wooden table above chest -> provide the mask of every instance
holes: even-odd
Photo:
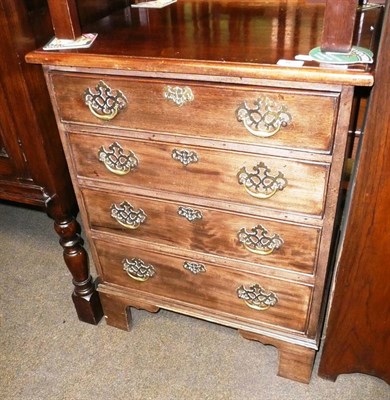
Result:
[[[227,2],[193,2],[179,1],[168,8],[150,11],[128,8],[115,14],[92,27],[100,35],[90,50],[48,53],[40,50],[30,54],[29,61],[43,64],[64,147],[95,263],[100,277],[99,291],[108,324],[124,329],[130,326],[130,306],[152,311],[164,308],[237,328],[244,337],[276,346],[280,351],[279,375],[305,382],[309,380],[318,344],[324,307],[323,300],[336,213],[354,85],[372,85],[372,76],[361,69],[344,70],[326,69],[317,66],[290,68],[275,65],[278,58],[291,58],[293,50],[308,52],[313,44],[307,39],[321,31],[312,27],[321,20],[323,6],[303,6],[292,1],[284,10],[279,2],[241,6]],[[268,22],[285,16],[284,29],[294,23],[301,31],[293,49],[273,41],[267,24],[261,23],[265,15]],[[250,37],[266,37],[261,46]],[[245,23],[248,29],[242,36],[238,27]],[[195,22],[200,28],[200,32],[192,30]],[[208,40],[199,40],[202,31]],[[293,19],[300,12],[302,19]]]

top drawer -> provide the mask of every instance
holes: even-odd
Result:
[[[200,83],[184,81],[167,81],[159,79],[140,79],[100,75],[60,73],[50,73],[61,121],[100,125],[182,135],[265,146],[280,147],[330,154],[332,149],[334,129],[337,112],[339,93],[331,93],[287,90],[247,86]]]

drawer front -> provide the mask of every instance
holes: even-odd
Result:
[[[182,147],[167,143],[120,140],[105,136],[77,134],[71,133],[69,138],[78,176],[103,180],[117,184],[130,185],[156,190],[160,190],[274,209],[318,216],[322,216],[329,166],[325,164],[317,164],[259,155],[222,151],[191,146]]]
[[[82,192],[88,214],[91,229],[102,230],[122,234],[128,237],[231,258],[237,260],[237,267],[241,260],[264,265],[306,273],[313,273],[315,264],[320,234],[319,229],[257,218],[243,215],[219,211],[207,208],[161,200],[154,200],[141,196],[133,196],[126,194],[111,194],[106,192],[83,189]]]
[[[103,281],[119,285],[130,289],[134,289],[177,300],[193,305],[209,308],[213,313],[217,312],[226,313],[238,320],[244,320],[259,324],[265,324],[278,326],[297,331],[305,332],[312,289],[308,286],[271,278],[264,276],[233,271],[214,265],[199,264],[195,260],[145,251],[130,245],[124,246],[117,243],[108,243],[96,241],[98,255],[102,268],[102,275]]]
[[[50,73],[60,117],[63,122],[75,122],[156,132],[184,135],[199,138],[210,138],[216,140],[298,149],[329,154],[332,148],[334,128],[338,105],[339,94],[291,91],[279,89],[270,89],[234,85],[204,84],[189,82],[138,79],[109,76]]]

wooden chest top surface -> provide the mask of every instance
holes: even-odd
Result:
[[[177,2],[161,9],[151,9],[127,7],[84,28],[84,32],[98,33],[98,37],[90,49],[59,51],[46,51],[38,50],[28,56],[28,61],[45,64],[78,67],[93,67],[151,72],[164,72],[283,80],[320,82],[369,86],[373,84],[373,78],[363,65],[343,69],[327,68],[314,62],[306,62],[304,67],[277,65],[278,60],[294,60],[295,55],[307,55],[311,49],[318,46],[321,40],[324,9],[324,3],[297,0],[287,2],[278,0],[253,2],[243,1],[178,0]]]

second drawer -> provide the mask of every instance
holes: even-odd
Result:
[[[152,190],[162,190],[200,197],[268,208],[322,217],[329,171],[329,165],[254,154],[219,150],[194,146],[178,146],[163,142],[120,139],[104,136],[75,133],[70,133],[70,142],[78,177],[103,180],[111,183],[136,186]]]

